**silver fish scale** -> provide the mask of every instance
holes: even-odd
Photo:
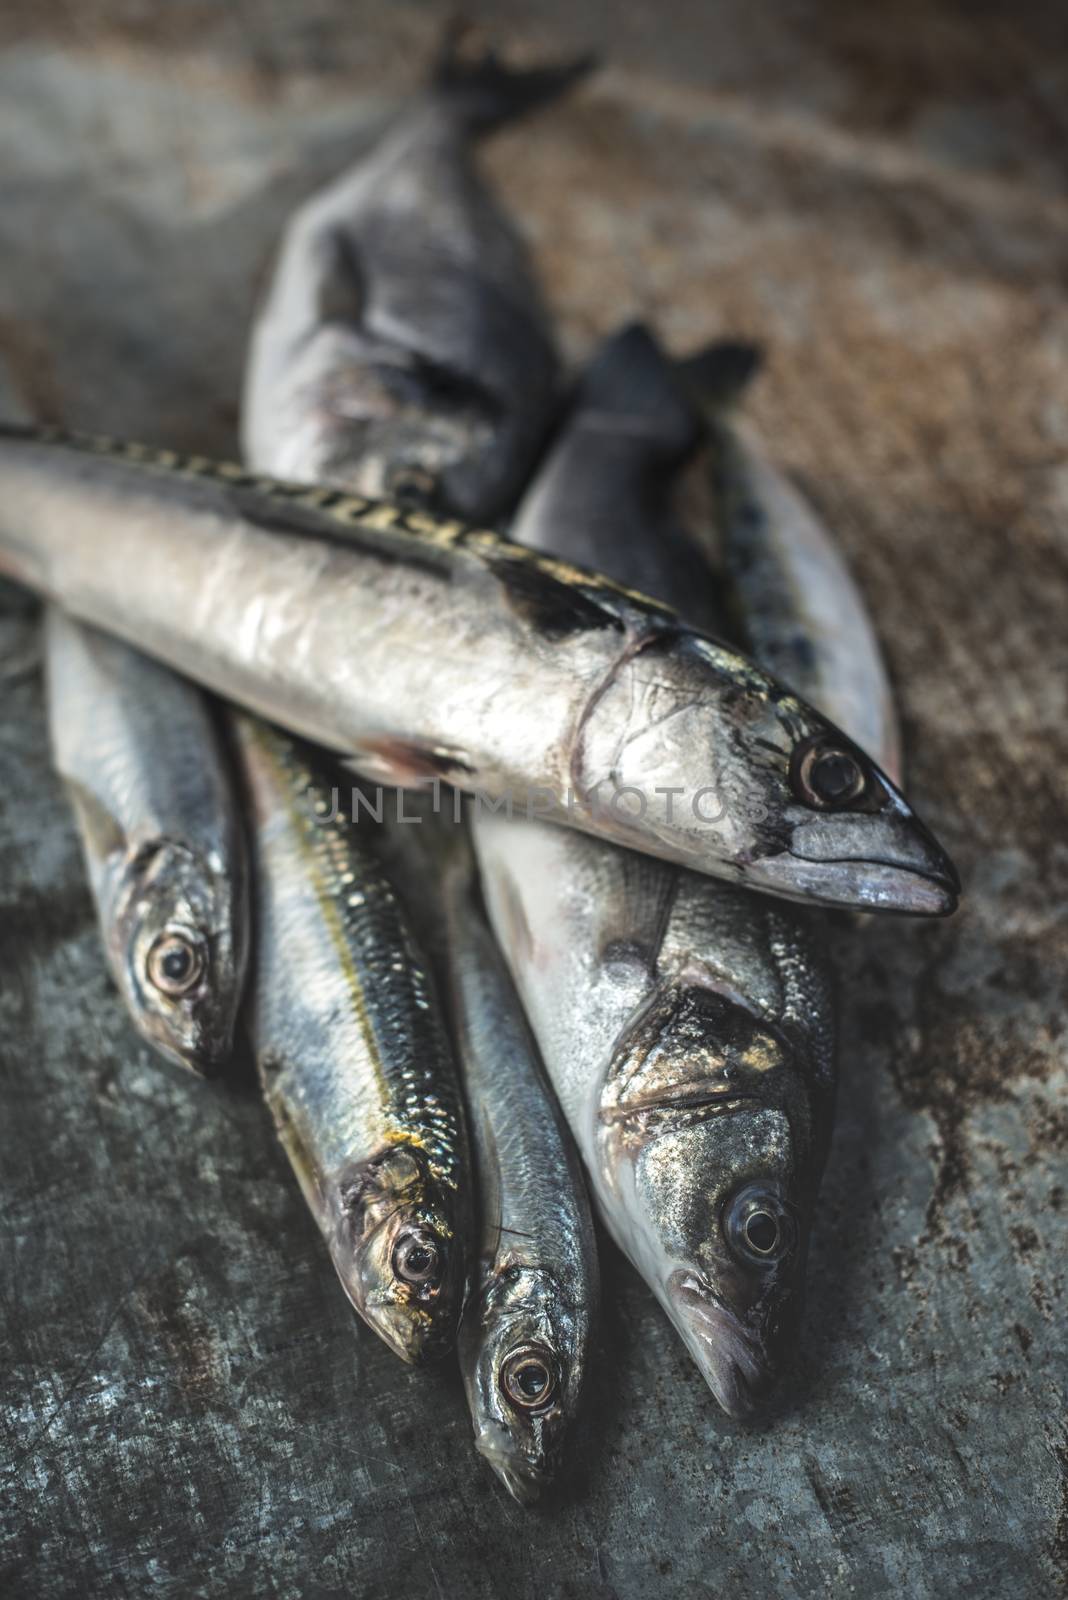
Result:
[[[492,1170],[493,1214],[487,1209],[483,1254],[500,1270],[507,1260],[554,1273],[560,1293],[588,1300],[592,1254],[589,1219],[580,1174],[556,1108],[534,1060],[534,1048],[512,986],[505,977],[487,929],[474,921],[476,914],[465,895],[453,902],[449,950],[459,1031],[468,1042],[464,1054],[473,1121],[485,1167]]]
[[[396,894],[354,824],[329,819],[332,789],[315,775],[286,739],[263,730],[252,736],[266,748],[289,789],[289,810],[308,853],[304,863],[320,906],[303,908],[313,917],[334,911],[343,943],[334,960],[346,967],[350,998],[367,1031],[366,1043],[372,1056],[372,1079],[358,1096],[353,1093],[351,1067],[335,1061],[328,1070],[345,1074],[333,1115],[341,1117],[357,1140],[344,1139],[348,1159],[366,1150],[369,1130],[376,1125],[390,1140],[407,1139],[426,1153],[434,1176],[456,1190],[461,1180],[463,1138],[458,1097],[447,1040],[437,1017],[429,975],[409,933]],[[365,1115],[369,1087],[378,1104],[372,1121]]]
[[[202,694],[188,682],[106,635],[52,612],[47,621],[52,741],[57,767],[63,778],[94,799],[129,843],[166,838],[186,844],[206,861],[218,862],[235,828],[213,727]]]
[[[768,947],[779,972],[783,990],[782,1021],[797,1031],[807,1047],[813,1072],[822,1085],[832,1084],[835,1076],[835,1038],[833,981],[824,939],[818,929],[800,913],[785,914],[769,909],[767,915],[769,938]]]

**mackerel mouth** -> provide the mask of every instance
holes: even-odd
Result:
[[[958,908],[961,881],[956,873],[927,871],[876,858],[856,857],[812,863],[825,869],[820,880],[831,888],[840,883],[843,903],[860,910],[868,909],[909,915],[948,916]],[[804,862],[807,858],[795,855],[794,860]]]
[[[746,880],[756,888],[763,888],[781,897],[862,911],[936,917],[948,916],[958,908],[960,879],[950,866],[946,871],[902,864],[877,857],[859,856],[831,858],[810,857],[791,849],[781,856],[765,858]]]
[[[885,811],[875,815],[838,816],[831,831],[826,820],[815,816],[795,826],[785,858],[778,866],[773,858],[763,863],[770,887],[782,889],[863,910],[943,917],[956,909],[961,887],[960,878],[949,856],[921,819],[909,811],[902,797],[890,795]]]

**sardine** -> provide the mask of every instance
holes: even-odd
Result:
[[[459,1356],[477,1447],[517,1501],[530,1505],[557,1475],[582,1398],[598,1302],[599,1277],[589,1204],[577,1150],[544,1074],[517,995],[485,920],[466,831],[458,812],[425,797],[405,801],[405,819],[387,828],[390,869],[414,905],[418,891],[422,932],[447,1002],[463,1078],[476,1159],[481,1221],[481,1247],[477,1274],[460,1330]]]
[[[465,62],[451,33],[429,87],[364,158],[298,210],[287,227],[271,285],[255,326],[245,380],[243,453],[252,466],[283,476],[336,484],[367,495],[438,506],[466,519],[492,519],[508,506],[523,484],[549,420],[558,378],[554,347],[525,246],[478,173],[474,149],[481,136],[553,100],[592,68],[591,57],[529,70],[510,70],[491,54]]]
[[[274,730],[245,716],[233,718],[253,815],[258,958],[252,986],[250,1027],[264,1094],[291,1164],[326,1242],[339,1279],[355,1309],[397,1355],[412,1363],[438,1358],[452,1346],[464,1301],[471,1230],[469,1157],[454,1062],[428,966],[400,901],[374,852],[374,832],[334,814],[332,774],[313,769],[311,757]]]
[[[841,732],[731,647],[685,627],[671,609],[553,557],[540,556],[487,532],[333,490],[276,484],[238,467],[132,446],[4,427],[0,432],[0,569],[214,690],[318,742],[344,752],[365,777],[406,786],[437,776],[506,804],[535,809],[603,837],[780,895],[868,909],[940,915],[954,909],[959,884],[950,860],[892,784]]]
[[[122,997],[140,1034],[166,1057],[204,1075],[219,1069],[229,1057],[245,972],[248,942],[247,872],[244,841],[223,749],[202,693],[191,684],[124,645],[49,608],[46,621],[48,709],[53,757],[75,811],[108,961]]]
[[[804,915],[727,885],[552,827],[475,814],[475,836],[488,906],[560,1100],[585,1158],[593,1193],[610,1232],[656,1293],[723,1408],[735,1416],[750,1411],[774,1378],[795,1334],[802,1301],[808,1234],[834,1113],[834,1028],[829,978],[817,930]],[[670,539],[672,478],[699,430],[668,360],[643,330],[631,328],[607,343],[580,387],[572,415],[520,515],[515,532],[542,548],[600,562],[627,580],[638,569],[657,592],[684,605],[711,604],[711,578],[694,588],[694,560],[677,561],[678,528]],[[613,540],[612,518],[624,504],[631,509]],[[680,448],[668,459],[663,450],[669,435]]]

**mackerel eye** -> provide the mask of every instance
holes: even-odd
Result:
[[[434,1285],[439,1275],[442,1257],[440,1247],[430,1234],[422,1230],[412,1229],[401,1236],[393,1249],[391,1264],[394,1275],[402,1282],[415,1288],[426,1289]]]
[[[775,1191],[758,1184],[744,1186],[729,1202],[724,1212],[723,1227],[727,1242],[735,1256],[745,1265],[773,1265],[785,1258],[794,1246],[796,1234],[793,1216]]]
[[[545,1347],[527,1344],[512,1352],[501,1367],[500,1384],[505,1397],[512,1405],[529,1412],[537,1411],[547,1406],[554,1397],[559,1383],[555,1358]]]
[[[202,975],[204,964],[201,951],[197,945],[185,936],[174,933],[166,933],[156,938],[147,956],[147,973],[152,984],[163,994],[174,997],[180,997],[188,993],[196,984]]]
[[[841,809],[854,803],[863,796],[866,786],[866,776],[860,763],[851,753],[825,741],[816,741],[800,748],[794,757],[793,786],[798,798],[805,804],[822,809]]]

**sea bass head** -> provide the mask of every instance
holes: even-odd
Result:
[[[572,1302],[565,1287],[546,1271],[516,1263],[491,1272],[482,1294],[468,1307],[460,1333],[461,1368],[475,1427],[476,1446],[516,1500],[525,1505],[536,1501],[556,1473],[564,1440],[577,1409],[585,1375],[584,1355],[589,1321]]]
[[[186,847],[170,840],[156,840],[123,859],[110,912],[104,918],[112,967],[126,1002],[142,1035],[168,1058],[204,1076],[219,1070],[230,1058],[246,954],[242,933],[248,922],[236,902],[234,885]]]
[[[608,1220],[618,1240],[650,1282],[723,1409],[734,1417],[748,1414],[773,1381],[782,1357],[791,1347],[800,1315],[810,1219],[824,1157],[823,1118],[799,1049],[784,1033],[735,999],[708,987],[671,982],[662,986],[620,1040],[604,1083],[595,1135],[598,1158],[610,1199]]]
[[[649,849],[651,836],[668,858],[782,897],[866,910],[941,916],[955,910],[960,884],[951,860],[887,776],[840,730],[734,650],[701,635],[671,629],[651,632],[639,647],[625,654],[586,717],[574,772],[588,805],[622,842]]]
[[[400,1358],[412,1364],[438,1359],[452,1347],[463,1304],[465,1289],[464,1249],[458,1215],[459,1203],[454,1190],[435,1175],[424,1151],[403,1141],[391,1146],[347,1176],[339,1187],[338,1213],[331,1253],[344,1288],[359,1314]]]
[[[303,355],[297,396],[301,403],[288,438],[280,444],[275,468],[394,503],[479,519],[486,504],[496,511],[511,484],[516,443],[511,436],[511,421],[475,381],[442,371],[414,356],[386,351],[354,329],[339,330],[332,324],[316,336]]]

